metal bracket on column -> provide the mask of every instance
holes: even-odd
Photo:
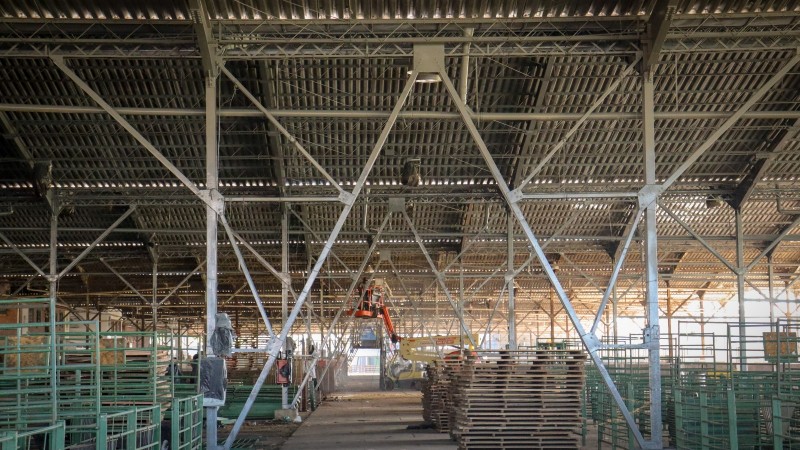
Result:
[[[587,348],[590,352],[599,350],[602,346],[602,344],[595,334],[588,333],[582,336],[582,340],[585,344]]]
[[[225,202],[222,194],[216,189],[207,189],[205,190],[201,190],[198,196],[208,205],[220,216],[224,215]]]
[[[389,197],[388,204],[389,212],[394,213],[402,213],[406,211],[405,202],[405,197]]]
[[[349,192],[343,190],[343,191],[340,192],[338,196],[338,200],[342,203],[349,206],[352,206],[355,202],[357,196]]]
[[[640,210],[644,210],[648,206],[658,201],[658,196],[662,194],[664,190],[663,185],[650,184],[652,185],[644,185],[638,193],[638,205]]]
[[[509,191],[508,200],[509,203],[513,204],[517,204],[522,199],[524,194],[518,189],[514,189],[516,190]]]
[[[643,329],[643,342],[647,347],[658,346],[659,342],[653,339],[653,336],[660,336],[660,329],[659,325],[653,325]]]

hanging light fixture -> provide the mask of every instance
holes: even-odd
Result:
[[[707,209],[712,209],[717,208],[723,205],[723,201],[721,197],[713,195],[708,195],[706,199],[706,205]]]
[[[421,184],[420,163],[420,159],[416,158],[406,160],[401,170],[401,183],[406,186],[412,187],[416,187]]]
[[[415,81],[417,83],[424,84],[440,83],[442,80],[441,76],[437,73],[419,73]],[[409,70],[408,74],[412,73]]]

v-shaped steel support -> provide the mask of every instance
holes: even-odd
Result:
[[[465,125],[478,148],[511,212],[522,228],[534,252],[556,293],[561,301],[568,316],[610,392],[615,402],[623,415],[637,442],[643,448],[651,448],[645,440],[631,413],[628,409],[619,391],[611,378],[599,353],[600,343],[596,336],[586,331],[581,322],[571,302],[548,260],[537,238],[533,232],[519,204],[520,197],[510,189],[487,147],[472,119],[471,113],[458,94],[444,67],[439,67],[439,73],[445,86]],[[661,429],[660,424],[653,424],[654,429]]]
[[[293,308],[277,339],[271,340],[268,352],[269,356],[251,392],[224,445],[225,450],[230,449],[240,430],[252,405],[255,401],[258,391],[263,384],[269,371],[274,364],[280,349],[283,345],[309,294],[314,283],[351,211],[359,194],[363,188],[370,173],[388,137],[396,122],[397,118],[413,88],[418,74],[416,71],[412,71],[396,104],[369,156],[352,192],[343,192],[344,202],[344,207],[334,227],[313,267],[303,288],[297,299]]]

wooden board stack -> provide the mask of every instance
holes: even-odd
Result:
[[[586,356],[581,350],[531,350],[523,351],[479,352],[478,358],[470,358],[452,380],[452,391],[455,422],[452,433],[461,449],[577,449],[580,445],[581,407],[581,394],[585,377],[584,371]]]
[[[427,423],[432,423],[431,414],[431,406],[433,394],[432,395],[433,387],[437,381],[439,375],[438,373],[437,366],[429,363],[426,367],[426,376],[421,385],[422,396],[423,414],[423,421]]]
[[[426,378],[423,382],[422,388],[423,394],[423,419],[427,422],[432,423],[437,430],[441,432],[447,432],[451,429],[452,419],[451,395],[450,394],[452,376],[459,371],[463,361],[457,360],[447,360],[445,361],[438,361],[433,364],[429,364],[426,369]]]

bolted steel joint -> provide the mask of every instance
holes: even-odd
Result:
[[[641,188],[638,194],[638,200],[639,206],[642,210],[657,201],[658,196],[662,193],[663,189],[661,185],[652,184],[648,184]]]
[[[356,197],[356,196],[349,192],[345,191],[341,191],[339,194],[338,199],[341,202],[349,206],[351,206],[355,203]]]

